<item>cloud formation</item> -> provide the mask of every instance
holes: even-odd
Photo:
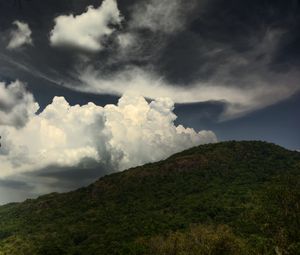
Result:
[[[149,103],[141,96],[127,94],[121,97],[117,105],[107,105],[103,107],[90,103],[83,105],[70,106],[68,102],[62,97],[55,97],[52,103],[45,108],[41,113],[35,115],[36,108],[29,107],[30,116],[26,124],[21,128],[4,125],[0,126],[0,132],[3,138],[0,154],[0,178],[6,178],[30,172],[40,172],[44,169],[54,168],[69,169],[80,166],[83,172],[87,169],[94,174],[93,169],[116,171],[166,158],[174,153],[203,143],[216,142],[216,135],[210,131],[203,131],[197,132],[193,129],[174,124],[176,117],[173,112],[174,104],[169,98],[161,98]]]
[[[16,56],[10,57],[10,62],[34,76],[73,90],[108,95],[120,96],[124,93],[134,91],[148,98],[170,97],[175,103],[188,103],[212,101],[218,101],[226,105],[225,110],[219,119],[225,120],[238,117],[284,100],[297,93],[300,89],[298,81],[300,77],[299,68],[294,68],[288,65],[277,65],[275,60],[289,31],[286,27],[256,24],[247,34],[234,33],[233,38],[228,38],[227,22],[220,13],[216,21],[214,17],[215,13],[207,1],[198,2],[194,1],[171,0],[155,1],[140,1],[128,4],[128,10],[121,8],[127,5],[120,2],[119,10],[116,1],[105,0],[99,8],[88,7],[86,11],[80,15],[64,15],[57,17],[50,38],[52,45],[74,47],[95,52],[84,56],[75,57],[72,51],[60,52],[63,57],[55,51],[54,46],[47,54],[49,60],[46,64],[38,57],[42,54],[37,54],[38,62],[33,65],[20,65]],[[125,23],[117,31],[110,24],[119,25],[121,21]],[[244,24],[234,21],[238,26],[237,31],[243,31]],[[109,37],[109,48],[105,46],[107,37]],[[122,20],[121,10],[126,18]],[[191,10],[191,6],[196,6],[195,11]],[[45,65],[44,72],[39,70]],[[98,50],[103,50],[100,57]],[[215,31],[220,31],[219,37]],[[109,30],[108,34],[102,33]],[[14,67],[13,72],[17,72]]]
[[[20,81],[16,81],[7,85],[0,81],[0,125],[6,125],[13,126],[18,128],[24,126],[29,118],[33,116],[33,115],[38,109],[38,104],[34,100],[33,95],[27,92],[24,85]]]
[[[89,51],[101,51],[104,47],[104,42],[105,38],[112,34],[115,30],[111,25],[119,25],[122,20],[120,12],[117,6],[116,0],[104,0],[101,6],[97,9],[92,6],[87,7],[87,11],[80,15],[74,16],[74,14],[58,16],[55,20],[55,25],[50,34],[50,41],[52,46],[67,46]]]
[[[10,38],[9,42],[7,46],[7,49],[11,50],[19,48],[26,45],[32,45],[32,40],[31,36],[32,32],[28,24],[17,20],[13,22],[13,24],[16,28],[13,29],[10,34]]]
[[[125,70],[106,76],[90,67],[81,72],[80,79],[83,86],[73,87],[69,87],[81,91],[102,94],[112,94],[121,96],[122,94],[133,91],[145,97],[153,99],[160,97],[170,97],[175,103],[190,103],[211,101],[219,101],[227,104],[226,110],[221,117],[225,119],[233,118],[288,98],[299,90],[299,85],[295,78],[300,76],[297,71],[293,71],[286,73],[272,74],[265,72],[265,77],[261,76],[261,73],[256,73],[249,77],[240,77],[240,81],[245,86],[237,86],[236,80],[226,81],[227,75],[217,75],[213,80],[207,81],[200,81],[189,84],[185,84],[175,85],[169,82],[163,77],[154,72],[152,72],[135,67],[130,67]],[[231,70],[220,70],[218,71],[230,72]],[[227,61],[235,61],[232,58]],[[240,61],[244,60],[241,57]]]
[[[151,0],[149,1],[140,1],[133,6],[131,15],[131,19],[129,22],[129,27],[137,29],[147,29],[153,32],[162,32],[167,34],[171,34],[175,32],[184,28],[187,17],[186,13],[192,9],[195,4],[195,0],[191,0],[186,3],[186,1],[180,0],[175,0],[171,1],[167,0]]]
[[[74,73],[77,80],[77,84],[66,82],[62,84],[74,90],[100,94],[108,94],[120,96],[125,93],[133,91],[145,97],[153,99],[161,97],[170,97],[175,103],[190,103],[212,101],[219,101],[225,103],[226,107],[219,119],[226,120],[244,115],[250,112],[273,104],[290,97],[300,90],[297,80],[300,76],[299,70],[293,69],[280,72],[271,68],[275,56],[286,33],[286,29],[260,27],[258,33],[249,33],[243,50],[229,43],[219,42],[220,38],[202,37],[194,31],[187,31],[187,29],[195,20],[192,7],[202,8],[204,14],[207,10],[207,0],[200,3],[193,1],[150,0],[152,1],[140,1],[131,6],[126,25],[112,37],[112,46],[107,52],[102,61],[96,61],[92,58],[76,64],[80,67]],[[205,22],[201,18],[195,22]],[[115,44],[119,46],[114,48]]]

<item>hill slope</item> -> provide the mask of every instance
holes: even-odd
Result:
[[[63,194],[51,194],[17,204],[11,204],[0,207],[0,254],[44,254],[86,254],[90,255],[97,254],[230,254],[282,254],[300,254],[300,153],[289,151],[272,144],[261,142],[225,142],[199,146],[177,154],[163,161],[138,167],[122,172],[103,177],[89,186],[75,191]]]

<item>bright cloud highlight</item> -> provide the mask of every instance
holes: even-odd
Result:
[[[91,6],[88,7],[86,12],[76,16],[72,15],[66,15],[58,16],[55,20],[55,25],[50,34],[50,41],[52,46],[67,46],[89,51],[98,51],[103,49],[103,40],[108,36],[112,34],[115,29],[110,25],[118,25],[122,20],[120,12],[118,9],[117,4],[115,0],[104,0],[101,6],[97,9]]]

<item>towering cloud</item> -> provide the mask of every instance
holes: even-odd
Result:
[[[50,35],[50,41],[53,46],[67,46],[77,48],[84,50],[93,51],[98,51],[104,48],[103,41],[105,38],[113,33],[115,29],[111,25],[119,25],[122,19],[119,9],[115,0],[104,0],[101,6],[97,9],[91,6],[88,7],[86,12],[76,16],[72,15],[64,16],[66,15],[58,16],[55,20],[55,25]]]
[[[0,178],[27,172],[38,171],[54,165],[58,168],[75,167],[84,162],[85,165],[96,163],[109,169],[120,170],[145,163],[159,160],[165,158],[174,153],[202,143],[215,142],[217,137],[210,131],[197,132],[192,129],[174,125],[175,116],[173,112],[173,103],[170,99],[162,98],[148,103],[143,97],[134,95],[124,95],[119,101],[117,105],[108,105],[101,107],[91,103],[81,106],[70,106],[63,97],[55,97],[52,103],[45,108],[40,114],[33,114],[36,110],[30,103],[27,110],[29,118],[25,126],[21,128],[10,126],[0,126],[0,131],[4,139],[0,153]]]
[[[19,21],[14,21],[13,24],[16,28],[13,29],[10,34],[10,40],[7,46],[7,48],[11,50],[19,48],[26,45],[30,45],[32,44],[32,40],[31,35],[32,33],[27,23],[26,23]]]

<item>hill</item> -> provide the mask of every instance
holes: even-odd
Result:
[[[7,205],[0,207],[0,255],[17,255],[21,254],[30,255],[80,254],[89,255],[100,254],[104,255],[123,254],[166,254],[294,254],[300,254],[300,153],[287,150],[276,145],[257,141],[249,142],[225,142],[199,146],[174,155],[163,161],[134,168],[118,173],[105,176],[89,186],[72,192],[61,194],[54,193],[20,203]]]

